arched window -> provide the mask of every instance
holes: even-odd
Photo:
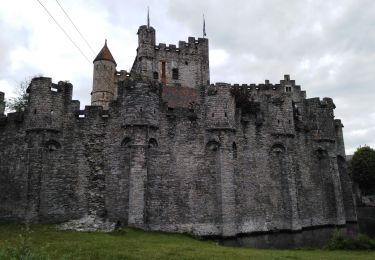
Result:
[[[316,155],[319,160],[322,160],[328,158],[328,154],[327,151],[321,148],[318,148],[316,151]]]
[[[284,153],[285,151],[285,147],[281,144],[277,143],[279,144],[274,144],[271,149],[271,153],[276,154],[274,155],[279,155]]]
[[[152,138],[151,137],[148,143],[148,147],[151,148],[157,148],[158,147],[158,143],[157,143],[156,139]]]
[[[125,137],[122,142],[121,145],[121,146],[126,147],[130,147],[131,143],[131,139],[129,137]]]
[[[217,151],[220,145],[217,141],[212,140],[208,142],[206,146],[206,148],[212,151]]]
[[[61,147],[60,143],[54,140],[50,140],[46,142],[45,146],[50,152],[55,151],[61,148]]]

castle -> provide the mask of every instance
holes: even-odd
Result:
[[[90,105],[81,110],[79,101],[72,99],[73,84],[65,82],[52,83],[51,78],[42,77],[34,78],[28,88],[29,98],[28,106],[24,112],[4,114],[4,92],[0,94],[0,219],[46,223],[61,223],[90,216],[125,225],[151,230],[174,232],[191,232],[198,235],[234,236],[241,233],[264,232],[276,230],[300,230],[304,228],[328,225],[340,225],[357,220],[350,179],[347,173],[341,120],[333,118],[335,106],[331,98],[306,98],[306,93],[287,75],[277,84],[272,84],[267,80],[261,84],[242,85],[222,83],[210,84],[208,39],[189,37],[188,42],[180,41],[178,47],[155,42],[155,29],[149,26],[141,26],[138,31],[138,46],[136,58],[130,72],[117,70],[115,61],[106,43],[93,62],[93,86]]]

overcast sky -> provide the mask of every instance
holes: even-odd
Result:
[[[287,73],[306,91],[308,97],[332,97],[336,105],[335,116],[343,121],[347,154],[351,154],[358,146],[367,144],[375,148],[375,90],[375,1],[371,0],[216,0],[154,0],[108,1],[58,0],[96,53],[93,53],[72,26],[55,0],[40,0],[81,49],[90,62],[73,45],[36,0],[13,0],[0,2],[0,91],[6,92],[6,97],[14,96],[17,82],[36,74],[52,77],[53,81],[68,80],[74,85],[74,99],[80,99],[82,108],[89,104],[92,81],[92,61],[103,46],[104,40],[108,38],[108,45],[118,65],[117,69],[129,70],[134,60],[137,44],[137,30],[139,26],[146,23],[147,5],[150,9],[151,25],[155,28],[157,41],[169,44],[178,44],[179,40],[187,40],[188,36],[202,37],[202,13],[206,18],[206,30],[210,43],[210,64],[211,82],[248,83],[261,83],[267,79],[276,84]]]

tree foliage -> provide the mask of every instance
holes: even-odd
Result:
[[[354,154],[349,164],[349,171],[354,181],[358,183],[361,189],[365,190],[369,190],[369,189],[374,187],[375,183],[375,150],[368,146],[364,146],[358,148]]]
[[[28,77],[18,83],[18,86],[16,90],[16,97],[10,98],[6,100],[6,105],[7,109],[11,112],[20,112],[24,111],[26,107],[27,107],[29,94],[27,93],[27,89],[33,77]]]

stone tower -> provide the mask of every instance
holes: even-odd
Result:
[[[138,35],[138,45],[137,54],[138,70],[139,74],[149,79],[151,79],[153,75],[153,71],[155,71],[154,67],[155,45],[155,28],[144,25],[139,28],[137,33]]]
[[[189,37],[188,42],[180,41],[178,47],[173,44],[167,45],[164,43],[155,44],[155,29],[151,26],[141,25],[138,31],[138,43],[137,56],[131,70],[131,74],[140,76],[144,79],[157,81],[168,87],[181,87],[197,89],[201,86],[209,84],[210,80],[209,73],[209,56],[208,39],[204,38],[199,38]]]
[[[110,102],[115,99],[116,94],[115,79],[116,67],[117,65],[107,45],[107,41],[106,39],[104,46],[94,60],[93,81],[93,90],[91,94],[91,105],[102,106],[104,110],[107,110]]]

